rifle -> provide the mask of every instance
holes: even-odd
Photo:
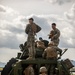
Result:
[[[68,49],[64,49],[64,50],[57,59],[60,59],[61,57]]]

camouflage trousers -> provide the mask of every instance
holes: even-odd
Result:
[[[60,45],[59,44],[59,39],[53,39],[55,40],[51,40],[54,44],[56,46]]]
[[[24,75],[35,75],[34,72],[34,71],[33,67],[29,66],[24,70]]]
[[[54,71],[55,71],[56,64],[50,64],[46,65],[48,71],[48,75],[54,75]],[[50,58],[47,60],[56,60],[56,58]]]
[[[35,36],[31,35],[29,35],[27,40],[27,44],[29,52],[29,57],[35,58],[35,52],[36,54],[35,47]]]

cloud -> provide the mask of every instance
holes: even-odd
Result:
[[[1,5],[0,6],[0,12],[6,12],[5,7]]]
[[[48,1],[51,3],[55,3],[59,0],[45,0]]]
[[[25,16],[20,16],[15,19],[12,21],[14,23],[10,24],[12,23],[8,23],[4,22],[6,23],[2,22],[3,23],[4,23],[1,28],[1,34],[0,32],[1,36],[0,35],[1,40],[0,38],[1,42],[0,47],[14,48],[14,49],[19,47],[17,46],[21,43],[24,43],[26,40],[27,36],[24,32],[25,27],[28,22],[27,20],[29,17],[33,17],[35,21],[35,23],[39,25],[42,29],[37,35],[37,40],[39,37],[43,37],[43,39],[47,39],[48,41],[48,36],[47,36],[49,33],[51,29],[51,23],[55,22],[57,24],[57,28],[60,29],[61,33],[60,41],[60,45],[58,46],[63,47],[67,47],[71,48],[69,47],[73,48],[71,47],[75,48],[74,44],[75,44],[73,41],[75,41],[75,36],[73,35],[74,31],[73,29],[74,29],[73,26],[61,17],[57,15],[29,15],[31,16],[23,17]],[[2,41],[3,39],[4,41],[5,42]],[[10,41],[12,42],[9,42]]]
[[[0,20],[0,48],[7,47],[5,48],[18,49],[19,48],[19,44],[22,43],[26,42],[25,41],[24,39],[27,39],[25,38],[24,27],[23,27],[24,25],[21,21],[15,20],[19,22],[19,23],[14,22],[14,21],[16,17],[19,18],[17,17],[22,15],[18,14],[18,12],[17,12],[11,8],[10,8],[6,6],[6,7],[2,5],[0,5],[0,17],[1,15]]]
[[[0,20],[0,29],[5,30],[9,30],[10,32],[17,33],[23,33],[23,29],[21,28],[17,28],[19,27],[15,26],[15,24],[5,20]],[[17,24],[16,23],[16,25],[17,25]],[[21,24],[21,26],[22,26],[22,25]]]
[[[13,58],[17,57],[17,53],[21,51],[19,49],[15,49],[5,48],[0,48],[0,61],[6,63],[12,58]]]
[[[75,31],[75,5],[74,3],[70,10],[64,13],[65,17],[65,21],[69,24],[68,27],[64,28],[64,31],[67,33],[66,38],[69,40],[65,41],[68,42],[69,45],[69,43],[72,44],[68,46],[72,47],[71,46],[75,48],[75,46],[72,45],[75,44],[74,40],[75,41],[74,29]],[[67,31],[69,32],[66,32]],[[70,36],[67,36],[68,35]],[[68,38],[68,37],[69,37],[70,38]]]
[[[57,24],[57,28],[61,31],[60,44],[59,46],[61,47],[74,48],[75,48],[74,43],[75,45],[75,42],[72,41],[75,41],[75,37],[74,32],[75,28],[73,27],[74,25],[73,26],[63,18],[57,15],[51,15],[53,14],[49,15],[33,15],[27,16],[29,17],[27,18],[32,17],[35,19],[35,23],[36,23],[41,26],[42,30],[36,35],[38,35],[37,38],[40,36],[41,36],[45,39],[49,39],[48,38],[47,34],[50,32],[51,28],[51,23],[55,22]],[[68,32],[67,33],[67,31],[68,31]]]
[[[7,9],[5,6],[3,7],[0,6],[0,17],[1,15],[0,20],[0,51],[1,49],[0,54],[0,58],[4,57],[3,56],[7,58],[3,58],[2,61],[7,61],[9,58],[10,57],[14,56],[12,54],[12,53],[15,54],[14,57],[18,51],[19,49],[19,44],[24,43],[26,41],[27,37],[27,36],[24,31],[26,26],[27,23],[28,25],[28,18],[33,17],[35,21],[34,22],[39,25],[42,29],[39,33],[38,33],[36,38],[38,39],[39,37],[43,37],[43,39],[46,39],[50,41],[51,40],[49,40],[47,35],[48,35],[51,29],[51,25],[54,21],[57,25],[57,27],[61,32],[60,42],[59,47],[62,48],[75,48],[75,41],[74,43],[75,39],[74,31],[75,29],[75,19],[74,21],[75,17],[75,5],[73,5],[71,9],[71,11],[70,9],[67,13],[66,11],[65,17],[66,15],[66,20],[63,15],[63,17],[56,15],[52,14],[48,15],[34,15],[34,14],[27,16],[21,15],[17,13],[19,12],[15,13],[15,10],[11,9],[10,7],[10,10],[8,6]],[[73,59],[73,56],[72,57]]]
[[[19,33],[16,34],[11,32],[8,30],[0,30],[0,48],[7,47],[5,48],[18,49],[19,48],[19,44],[24,43],[26,38],[25,37],[24,33],[19,34]]]
[[[18,43],[19,43],[17,39],[15,34],[11,33],[10,31],[4,30],[0,30],[0,36],[1,34],[0,39],[0,48],[4,47],[9,48],[13,48],[11,49],[16,48],[14,49],[18,48]],[[15,45],[14,46],[14,44],[15,44]]]
[[[62,56],[62,59],[64,59],[68,58],[72,60],[75,60],[75,53],[74,55],[75,51],[75,48],[69,48],[66,53]]]
[[[57,4],[61,5],[65,3],[74,2],[74,0],[46,0],[44,1],[48,1],[53,4],[55,3],[59,3]]]
[[[73,26],[70,23],[67,23],[67,24],[65,23],[64,24],[66,24],[61,31],[62,36],[61,36],[61,44],[63,47],[75,48],[74,44],[75,44],[74,40],[75,41],[75,35],[74,35],[74,30],[73,29],[75,29],[75,28],[73,28]],[[65,21],[66,22],[66,21]]]
[[[69,11],[67,12],[65,12],[66,19],[69,23],[74,24],[75,24],[75,4],[73,4],[73,5]],[[75,25],[73,25],[74,26],[75,28]]]
[[[16,11],[15,11],[11,8],[10,8],[7,6],[0,5],[0,12],[5,12],[3,13],[10,14],[12,16],[15,14],[20,14]]]
[[[28,22],[28,18],[33,17],[35,21],[35,23],[39,25],[42,29],[37,35],[37,40],[39,37],[43,37],[43,39],[45,39],[49,40],[47,35],[48,35],[51,29],[51,23],[55,22],[57,24],[57,28],[60,29],[61,33],[60,41],[60,45],[58,46],[63,47],[69,47],[73,48],[71,47],[75,48],[74,44],[75,44],[73,41],[75,41],[75,36],[73,35],[74,33],[75,28],[73,24],[72,26],[70,23],[71,22],[74,18],[72,20],[70,19],[71,21],[69,21],[68,17],[67,20],[60,16],[52,14],[50,15],[34,15],[34,14],[27,16],[20,15],[20,14],[15,17],[13,16],[15,16],[15,14],[10,18],[12,18],[12,19],[8,20],[7,18],[5,19],[0,18],[0,36],[1,34],[0,38],[1,44],[0,42],[0,47],[4,47],[14,49],[18,49],[18,47],[20,43],[24,43],[26,40],[27,36],[24,31],[25,29],[25,27]],[[71,14],[75,15],[74,14],[74,6],[75,8],[74,4],[71,10]],[[9,15],[15,12],[12,8],[13,12],[9,13]],[[70,17],[69,15],[70,11],[68,14],[68,11],[66,15]],[[8,10],[9,9],[5,10],[8,11]],[[4,16],[4,14],[1,15]],[[14,18],[13,18],[12,17],[14,17]]]
[[[0,47],[5,47],[15,49],[17,48],[18,49],[20,43],[24,43],[25,42],[24,39],[26,39],[25,36],[24,30],[20,28],[18,28],[14,26],[13,25],[15,24],[10,24],[6,22],[4,23],[3,21],[4,25],[3,23],[1,27],[0,25]]]
[[[12,20],[20,15],[18,11],[16,11],[11,8],[7,6],[0,5],[0,19],[3,20],[7,20],[11,22],[12,22]]]
[[[4,47],[14,49],[18,49],[19,48],[19,44],[22,43],[24,43],[26,38],[25,37],[24,29],[20,28],[22,27],[17,27],[20,25],[12,23],[11,23],[8,21],[4,20],[0,20],[0,48]],[[16,25],[18,26],[15,26]]]

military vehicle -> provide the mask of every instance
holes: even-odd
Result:
[[[67,50],[68,49],[64,49],[62,53],[60,54],[58,51],[58,58],[55,60],[49,60],[42,58],[42,54],[44,50],[45,49],[40,48],[36,48],[36,52],[35,59],[30,60],[26,60],[26,59],[28,56],[28,50],[26,46],[26,42],[23,46],[23,44],[19,44],[21,45],[19,46],[21,50],[21,53],[18,53],[16,58],[11,58],[11,60],[9,60],[9,61],[5,66],[3,69],[3,72],[2,70],[1,75],[26,75],[24,73],[24,69],[30,64],[32,64],[34,69],[35,75],[39,75],[39,70],[41,66],[43,66],[48,65],[46,66],[51,65],[55,65],[54,72],[54,74],[52,75],[71,75],[71,73],[70,69],[73,67],[74,67],[72,63],[71,63],[69,59],[62,60],[61,57]],[[50,75],[49,73],[48,75]]]

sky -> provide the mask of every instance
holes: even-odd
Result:
[[[75,0],[0,0],[0,61],[2,62],[6,62],[13,57],[16,57],[18,51],[19,52],[20,52],[19,45],[20,44],[25,42],[27,38],[27,34],[26,36],[24,29],[25,31],[26,24],[28,24],[28,18],[32,17],[34,18],[34,22],[39,25],[42,29],[39,33],[38,32],[36,38],[38,39],[39,37],[43,37],[43,39],[45,39],[49,40],[47,35],[50,33],[51,27],[51,25],[54,21],[57,25],[58,30],[59,29],[61,33],[59,46],[61,49],[68,48],[68,51],[61,57],[64,58],[70,58],[71,60],[75,60],[75,37],[74,33],[75,27]]]

